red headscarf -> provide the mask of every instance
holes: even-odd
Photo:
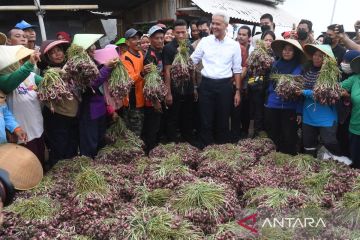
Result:
[[[63,39],[69,42],[71,42],[71,39],[70,34],[69,34],[65,32],[59,32],[55,35],[57,36],[57,39],[59,35],[63,37]]]

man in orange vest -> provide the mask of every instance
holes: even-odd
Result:
[[[143,126],[144,116],[143,110],[145,102],[143,93],[144,83],[144,76],[149,69],[151,64],[145,66],[143,65],[144,57],[141,51],[140,40],[143,33],[132,28],[127,30],[125,34],[126,43],[128,47],[128,51],[121,56],[121,60],[127,70],[130,77],[134,82],[134,84],[131,89],[129,95],[128,99],[124,100],[124,105],[123,116],[126,124],[129,129],[134,132],[137,136],[141,136]]]

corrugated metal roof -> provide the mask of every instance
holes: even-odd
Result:
[[[292,27],[293,23],[297,23],[298,19],[294,17],[290,14],[282,9],[275,7],[263,4],[246,1],[238,0],[193,0],[191,1],[204,11],[208,13],[214,13],[218,11],[223,11],[227,13],[231,18],[239,19],[253,23],[259,23],[260,18],[263,14],[268,13],[272,14],[276,26],[288,27]]]

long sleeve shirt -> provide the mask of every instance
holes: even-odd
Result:
[[[303,123],[316,127],[330,127],[334,125],[338,121],[338,117],[337,112],[335,105],[334,106],[324,105],[319,103],[314,100],[313,95],[313,88],[316,82],[319,73],[319,69],[315,69],[313,68],[306,72],[305,72],[303,76],[305,80],[305,90],[303,90],[303,94],[305,98],[303,106]]]
[[[91,84],[92,88],[94,89],[95,93],[92,93],[91,97],[89,99],[88,103],[85,102],[80,104],[88,105],[85,107],[90,107],[90,115],[91,119],[96,119],[100,117],[105,115],[106,111],[106,107],[105,98],[102,94],[100,94],[99,88],[110,76],[112,69],[104,66],[100,69],[100,73],[98,77]]]
[[[242,64],[241,51],[239,43],[235,41],[228,37],[226,37],[222,40],[217,39],[213,34],[209,36],[202,39],[197,46],[197,47],[191,56],[191,58],[195,65],[199,63],[202,59],[203,68],[201,72],[202,76],[213,79],[221,79],[233,77],[233,73],[241,73],[242,69],[241,64]]]
[[[34,69],[34,65],[27,61],[26,63],[21,66],[18,70],[12,73],[3,75],[0,75],[0,90],[1,90],[6,94],[8,94],[15,90],[30,74]],[[38,85],[42,79],[39,75],[35,75],[35,81],[36,85]]]
[[[349,129],[350,132],[357,135],[360,135],[360,74],[356,74],[343,81],[341,84],[341,87],[347,90],[351,94],[352,110]]]
[[[6,133],[5,129],[9,130],[12,133],[19,125],[16,121],[13,115],[9,109],[6,104],[1,104],[0,107],[0,144],[2,143],[6,143],[7,141],[6,137]]]

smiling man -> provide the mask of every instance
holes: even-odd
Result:
[[[202,61],[204,67],[201,72],[202,76],[202,81],[199,90],[199,103],[201,123],[200,138],[201,142],[198,147],[202,148],[214,142],[213,132],[215,129],[216,143],[224,143],[229,142],[230,138],[229,125],[229,119],[232,107],[232,103],[236,108],[240,103],[240,94],[241,86],[240,75],[242,71],[241,62],[241,52],[239,43],[226,36],[226,30],[229,23],[229,17],[224,13],[217,13],[212,16],[212,24],[211,24],[213,35],[203,38],[198,45],[191,57],[195,65]],[[236,86],[236,92],[233,99],[233,86],[232,88],[233,77],[235,78]]]

